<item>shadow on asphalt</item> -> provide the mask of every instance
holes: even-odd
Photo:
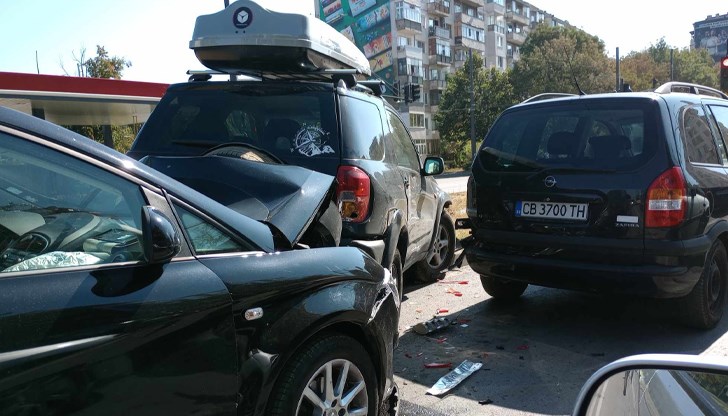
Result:
[[[465,359],[483,362],[483,368],[448,394],[478,401],[492,400],[492,405],[529,413],[546,414],[570,414],[580,388],[590,375],[603,365],[625,356],[644,353],[680,353],[699,354],[705,351],[728,330],[728,319],[723,319],[719,326],[709,331],[700,331],[687,328],[678,323],[679,311],[674,302],[617,295],[599,295],[531,286],[516,303],[504,303],[488,298],[473,305],[465,312],[451,318],[461,318],[468,326],[453,325],[438,333],[423,336],[410,331],[402,334],[395,358],[395,373],[408,382],[430,387],[449,370],[424,368],[423,362],[451,362],[455,367]],[[403,406],[404,414],[439,415],[405,399]],[[424,286],[410,284],[405,290],[406,295]],[[485,404],[481,414],[490,414]],[[438,342],[438,338],[446,338],[445,342]]]

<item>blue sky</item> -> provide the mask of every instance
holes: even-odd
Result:
[[[96,44],[105,46],[112,55],[124,57],[132,62],[132,66],[124,71],[124,79],[168,83],[185,81],[187,69],[203,69],[188,46],[197,15],[217,12],[223,8],[224,0],[4,0],[0,33],[3,44],[0,48],[0,71],[36,73],[36,52],[41,73],[62,75],[66,72],[75,76],[76,70],[73,56],[86,47],[87,57],[95,55]],[[662,37],[672,46],[685,47],[689,45],[692,24],[708,15],[728,13],[728,3],[715,0],[693,0],[689,2],[674,2],[647,0],[532,0],[531,3],[604,40],[609,56],[614,56],[614,48],[620,46],[620,55],[624,56],[631,51],[644,49]],[[313,14],[314,0],[260,0],[268,8]]]

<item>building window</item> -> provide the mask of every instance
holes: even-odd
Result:
[[[398,72],[400,76],[405,75],[416,76],[420,77],[424,76],[423,65],[421,59],[412,58],[404,58],[398,59]]]
[[[484,30],[475,28],[465,24],[461,24],[461,35],[462,37],[481,42],[485,42],[485,35]]]
[[[503,48],[503,37],[501,36],[497,36],[497,47],[499,48]]]
[[[422,113],[410,113],[409,115],[410,127],[413,128],[424,128],[425,126],[425,115]]]
[[[398,39],[398,46],[410,46],[411,42],[410,39],[405,37],[399,36]]]
[[[412,21],[418,23],[422,23],[422,16],[421,12],[419,8],[415,6],[402,1],[396,3],[396,19],[398,20],[403,19]]]
[[[505,66],[503,58],[503,57],[498,56],[500,57],[497,58],[498,62],[498,68],[503,69],[505,69]]]

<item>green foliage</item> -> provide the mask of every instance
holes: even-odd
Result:
[[[112,136],[114,144],[114,149],[122,153],[126,153],[130,148],[140,125],[127,125],[125,126],[112,126]],[[104,144],[103,130],[102,126],[63,126],[66,128],[100,143]]]
[[[673,50],[673,69],[674,81],[694,83],[717,88],[719,81],[718,77],[719,69],[707,51],[699,48],[685,48],[678,50],[666,44],[665,40],[662,38],[642,51],[630,53],[620,61],[620,74],[622,79],[631,85],[633,91],[645,91],[653,89],[653,78],[658,86],[659,85],[670,80],[670,50]]]
[[[521,58],[514,64],[511,78],[517,98],[524,99],[538,94],[550,92],[559,93],[579,93],[579,88],[587,93],[609,92],[613,90],[613,64],[605,53],[603,41],[579,29],[567,27],[553,27],[545,25],[539,25],[530,33],[520,51]]]
[[[109,57],[108,53],[103,46],[97,45],[97,56],[86,60],[83,64],[86,68],[86,74],[90,77],[113,79],[121,79],[123,70],[131,66],[131,62],[123,58],[115,56]]]
[[[440,151],[447,160],[452,160],[454,164],[460,167],[468,167],[472,160],[470,130],[470,93],[472,88],[474,99],[474,109],[476,148],[480,143],[488,130],[500,113],[516,102],[514,96],[509,71],[503,72],[493,68],[488,69],[484,68],[482,59],[478,55],[474,55],[466,61],[464,66],[448,77],[446,89],[442,95],[435,119],[440,135]],[[471,61],[473,65],[473,82],[471,87],[469,72]]]

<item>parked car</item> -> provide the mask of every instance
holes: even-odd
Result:
[[[396,386],[393,380],[392,353],[398,338],[399,294],[390,273],[362,251],[348,246],[310,249],[277,246],[273,226],[253,220],[124,155],[46,121],[0,107],[0,407],[2,415],[75,414],[127,415],[132,413],[157,414],[304,415],[317,411],[372,415],[380,408],[396,413]],[[297,215],[310,220],[317,212],[315,204],[298,203]]]
[[[280,164],[306,168],[335,178],[335,189],[329,200],[339,209],[343,223],[340,244],[359,247],[390,269],[401,285],[403,270],[425,282],[440,278],[453,261],[456,240],[453,221],[445,210],[452,203],[449,195],[440,189],[432,176],[444,171],[441,157],[428,156],[422,162],[406,126],[393,106],[385,100],[381,81],[367,82],[356,77],[370,72],[368,59],[344,36],[315,18],[270,11],[251,1],[238,1],[219,13],[198,17],[191,46],[202,63],[213,69],[237,76],[241,74],[254,76],[258,79],[212,81],[209,74],[195,74],[190,82],[171,86],[139,133],[128,154],[207,194],[209,186],[199,186],[190,175],[205,176],[210,180],[249,185],[254,181],[268,190],[271,198],[277,198],[275,186],[268,183],[268,174],[262,173],[254,179],[216,170],[212,165],[226,163],[212,155],[254,159],[268,166],[259,169],[277,169]],[[175,167],[191,158],[205,159],[206,169],[200,170]],[[249,26],[232,37],[236,14],[243,10]],[[310,49],[299,48],[300,39],[307,39]],[[338,57],[344,62],[331,62]],[[342,68],[329,68],[340,63]]]
[[[728,139],[728,99],[722,92],[693,84],[669,83],[652,92],[598,94],[536,100],[510,107],[500,116],[486,136],[473,163],[468,185],[467,212],[474,237],[464,244],[467,261],[481,277],[483,287],[493,298],[510,299],[519,297],[529,284],[590,291],[619,292],[665,298],[677,298],[686,323],[699,328],[712,328],[721,319],[725,305],[728,271],[726,244],[728,240],[728,155],[725,144]]]

